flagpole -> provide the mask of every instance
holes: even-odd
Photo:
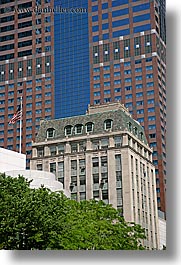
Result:
[[[20,138],[19,149],[19,153],[21,153],[21,152],[22,138],[21,140],[22,136],[22,117],[21,115],[20,122]],[[22,97],[21,95],[20,102],[20,111],[22,111]]]

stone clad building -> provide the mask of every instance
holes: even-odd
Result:
[[[33,147],[32,158],[30,162],[30,169],[49,171],[55,173],[59,181],[63,183],[64,189],[71,191],[71,198],[78,200],[101,199],[106,203],[111,204],[120,211],[123,215],[126,221],[132,221],[141,224],[146,230],[147,239],[143,244],[150,249],[158,249],[159,243],[158,236],[158,221],[156,191],[155,174],[155,169],[152,163],[152,151],[149,147],[145,136],[143,128],[137,121],[133,120],[131,116],[125,107],[119,103],[113,103],[106,105],[101,105],[97,107],[90,107],[85,115],[46,121],[42,121],[35,141],[32,146]]]

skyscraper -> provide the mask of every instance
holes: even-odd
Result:
[[[36,133],[41,118],[49,119],[54,117],[54,92],[53,88],[54,84],[53,42],[53,13],[44,13],[35,9],[46,6],[53,7],[53,4],[48,1],[23,1],[1,0],[0,3],[0,65],[0,146],[13,150],[19,150],[19,144],[20,134],[19,121],[12,125],[7,124],[20,104],[20,98],[23,97],[22,143],[22,152],[27,154],[27,166],[31,155],[31,145]]]
[[[166,140],[165,138],[166,130],[166,49],[165,10],[165,1],[146,1],[130,0],[96,1],[91,0],[89,4],[90,66],[90,91],[91,89],[90,101],[91,105],[104,104],[102,103],[119,101],[124,104],[132,114],[134,119],[137,119],[144,128],[150,145],[153,149],[153,162],[156,168],[157,197],[159,210],[165,211],[165,196],[166,174]]]
[[[64,117],[75,115],[83,114],[87,108],[90,98],[90,89],[89,66],[89,39],[88,16],[87,9],[88,11],[88,1],[80,0],[61,0],[63,1],[56,0],[54,3],[54,8],[61,6],[61,11],[54,14],[54,58],[55,70],[54,74],[55,78],[55,118]]]
[[[23,128],[22,151],[27,153],[28,163],[31,156],[31,142],[35,137],[41,118],[48,119],[84,114],[88,104],[93,105],[119,101],[125,105],[133,116],[144,127],[148,141],[153,150],[153,162],[156,168],[157,197],[159,210],[165,211],[166,159],[166,79],[166,41],[165,18],[165,0],[85,0],[75,1],[71,0],[53,1],[47,0],[23,1],[0,0],[0,40],[1,44],[0,51],[0,146],[18,151],[19,139],[19,126],[17,122],[14,126],[7,125],[9,120],[17,108],[21,96],[23,96]],[[62,7],[62,11],[52,12],[56,7]],[[52,9],[48,11],[42,10],[48,7]],[[65,11],[66,7],[70,11]]]

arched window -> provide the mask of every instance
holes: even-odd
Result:
[[[85,127],[86,125],[86,133],[94,131],[93,130],[93,125],[95,125],[91,122],[87,122],[89,123],[86,123]]]
[[[65,134],[65,136],[72,135],[72,130],[73,126],[69,125],[67,125],[64,130]]]
[[[53,128],[48,128],[47,131],[46,136],[47,134],[47,138],[53,138],[55,134],[55,129]]]
[[[81,134],[83,129],[83,125],[82,124],[78,124],[76,125],[75,126],[75,134]]]
[[[112,128],[112,120],[110,119],[108,119],[104,121],[104,129],[107,130],[108,130]]]

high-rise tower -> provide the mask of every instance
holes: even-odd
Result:
[[[20,98],[23,97],[22,143],[22,152],[27,154],[27,166],[31,155],[31,151],[32,139],[34,139],[41,118],[49,119],[54,117],[54,91],[54,79],[53,34],[53,13],[44,13],[38,8],[53,7],[49,0],[41,1],[23,1],[1,0],[0,3],[0,75],[0,146],[12,150],[19,150],[19,145],[20,131],[19,122],[9,126],[8,122],[15,112],[20,104]]]
[[[166,158],[166,152],[165,148],[166,142],[165,138],[166,130],[166,46],[165,13],[165,1],[153,1],[145,0],[145,1],[131,0],[94,1],[89,0],[89,28],[90,62],[90,81],[91,93],[90,101],[91,105],[102,104],[106,102],[110,102],[119,101],[124,104],[144,128],[150,145],[153,149],[153,162],[156,168],[156,175],[158,206],[160,210],[165,211]]]

